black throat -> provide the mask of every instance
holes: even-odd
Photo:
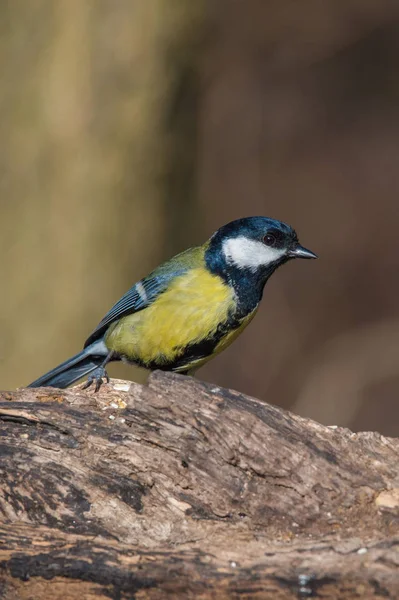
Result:
[[[280,265],[287,261],[286,257],[281,259],[264,267],[254,270],[247,268],[241,268],[231,263],[227,264],[221,247],[211,243],[205,254],[205,261],[208,268],[211,272],[219,276],[226,281],[226,283],[234,288],[238,302],[237,310],[238,312],[237,317],[242,318],[252,312],[257,306],[262,298],[264,286],[269,278]]]

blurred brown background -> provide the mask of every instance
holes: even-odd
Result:
[[[2,389],[22,386],[80,349],[86,337],[112,304],[139,278],[170,255],[205,240],[220,225],[240,216],[262,214],[288,221],[298,230],[302,243],[321,255],[319,262],[292,262],[271,278],[257,319],[234,345],[198,373],[198,377],[251,394],[327,423],[380,431],[393,436],[399,434],[399,244],[398,240],[399,140],[399,4],[393,0],[39,0],[13,0],[0,3],[0,128],[0,210],[2,277],[0,321],[0,381]],[[109,373],[142,381],[146,374],[136,369],[111,365]]]

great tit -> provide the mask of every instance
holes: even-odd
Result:
[[[188,249],[164,263],[130,289],[109,311],[86,341],[82,351],[31,383],[29,387],[50,386],[63,389],[90,373],[85,388],[94,383],[97,392],[104,379],[110,381],[105,368],[108,362],[122,360],[152,370],[158,369],[190,374],[229,345],[254,317],[260,302],[266,281],[278,267],[294,258],[318,258],[314,253],[300,245],[295,231],[285,223],[267,217],[248,217],[233,221],[219,228],[204,245]]]

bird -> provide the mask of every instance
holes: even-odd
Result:
[[[122,361],[152,370],[157,369],[191,375],[200,367],[231,344],[253,319],[261,301],[265,284],[278,267],[295,258],[314,259],[318,256],[300,244],[295,230],[285,223],[268,217],[256,216],[237,219],[219,228],[203,245],[185,250],[164,263],[138,282],[110,309],[85,342],[83,350],[31,383],[30,388],[46,386],[63,389],[88,375],[84,389],[95,383],[95,391],[99,390],[104,381],[110,382],[106,367],[110,361]]]

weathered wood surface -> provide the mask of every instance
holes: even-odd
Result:
[[[33,389],[0,393],[0,598],[29,600],[198,598],[204,599],[399,598],[399,440],[385,438],[376,433],[355,434],[346,429],[325,427],[244,395],[180,376],[155,372],[146,386],[113,380],[96,395],[76,387],[70,390]]]

